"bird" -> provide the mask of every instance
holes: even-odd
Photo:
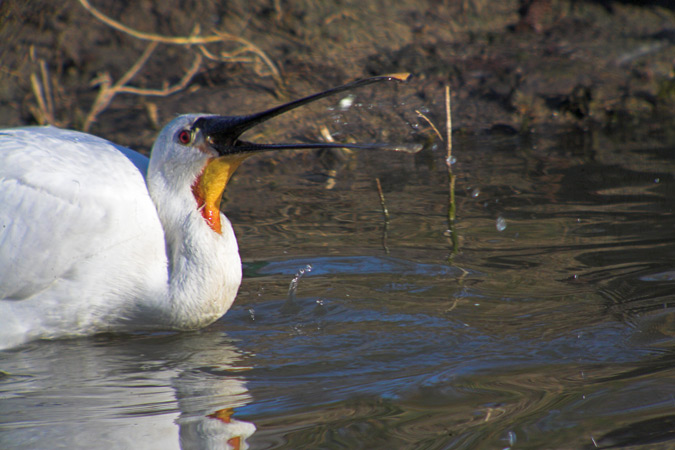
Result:
[[[369,149],[386,148],[388,144],[349,144],[333,142],[263,144],[241,140],[241,135],[252,127],[295,108],[335,94],[380,81],[406,81],[409,74],[393,74],[362,79],[253,114],[237,116],[206,114],[184,114],[173,119],[159,132],[148,158],[130,149],[90,134],[48,126],[0,129],[0,350],[14,347],[39,339],[56,339],[105,333],[164,330],[197,330],[221,318],[232,305],[242,279],[241,261],[232,224],[220,210],[222,195],[233,173],[248,156],[264,151],[296,149],[341,148]]]

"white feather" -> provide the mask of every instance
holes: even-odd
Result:
[[[241,267],[236,240],[230,222],[222,215],[222,234],[215,233],[202,218],[191,190],[192,184],[206,163],[208,156],[194,148],[179,145],[174,139],[175,133],[196,119],[195,115],[179,116],[162,130],[153,148],[150,162],[140,154],[92,135],[49,127],[0,130],[0,348],[10,347],[33,339],[88,334],[106,331],[141,329],[195,329],[211,323],[227,311],[232,304],[241,280]]]

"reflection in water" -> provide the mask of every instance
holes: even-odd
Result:
[[[45,448],[44,443],[63,442],[65,447],[101,447],[154,448],[210,448],[241,443],[241,448],[397,448],[412,449],[537,448],[556,449],[631,446],[638,448],[672,448],[675,399],[675,233],[675,151],[640,143],[622,146],[596,137],[581,145],[528,137],[458,137],[455,143],[459,250],[448,264],[447,215],[447,173],[443,155],[426,152],[416,155],[362,153],[350,157],[331,189],[323,189],[325,178],[314,176],[312,155],[304,154],[299,164],[244,165],[229,188],[226,209],[238,233],[246,277],[234,306],[224,318],[200,333],[106,338],[34,344],[0,354],[0,390],[0,448]],[[375,179],[380,179],[388,213],[386,252],[382,245],[382,207]],[[291,286],[292,308],[286,308],[290,283],[308,264],[313,268]],[[508,226],[500,232],[495,225],[501,216]]]
[[[215,332],[179,336],[140,336],[34,343],[27,347],[0,354],[0,366],[6,374],[0,381],[0,448],[120,448],[247,449],[247,440],[255,431],[254,424],[233,418],[236,409],[250,402],[241,367],[237,367],[237,361],[241,358],[236,348]]]

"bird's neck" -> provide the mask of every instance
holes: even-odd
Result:
[[[168,280],[166,297],[161,306],[162,321],[177,329],[195,329],[205,326],[221,317],[230,307],[235,297],[241,281],[241,264],[236,239],[230,222],[223,214],[220,218],[221,224],[220,234],[213,230],[204,218],[190,189],[177,193],[153,183],[149,179],[148,184],[151,195],[156,204],[161,223],[164,229],[168,267]]]

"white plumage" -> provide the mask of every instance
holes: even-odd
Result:
[[[222,215],[222,233],[215,233],[200,214],[190,187],[212,155],[169,142],[176,131],[192,123],[197,116],[182,116],[170,123],[162,132],[153,149],[153,164],[136,152],[87,134],[50,127],[40,127],[0,131],[0,304],[0,347],[9,347],[32,339],[136,329],[194,329],[207,325],[225,313],[232,303],[241,280],[241,269],[236,240],[228,220]]]
[[[312,143],[308,144],[258,144],[240,140],[240,135],[253,126],[292,109],[324,97],[378,81],[408,79],[407,73],[361,80],[247,116],[183,115],[170,122],[158,135],[149,160],[136,152],[92,135],[50,127],[40,127],[0,130],[0,350],[34,339],[86,335],[100,332],[163,329],[183,330],[204,327],[222,316],[231,306],[241,281],[241,266],[236,239],[230,223],[219,210],[222,194],[232,174],[246,157],[257,151],[340,147],[361,148],[387,148],[381,144]],[[419,151],[417,146],[398,150]]]

